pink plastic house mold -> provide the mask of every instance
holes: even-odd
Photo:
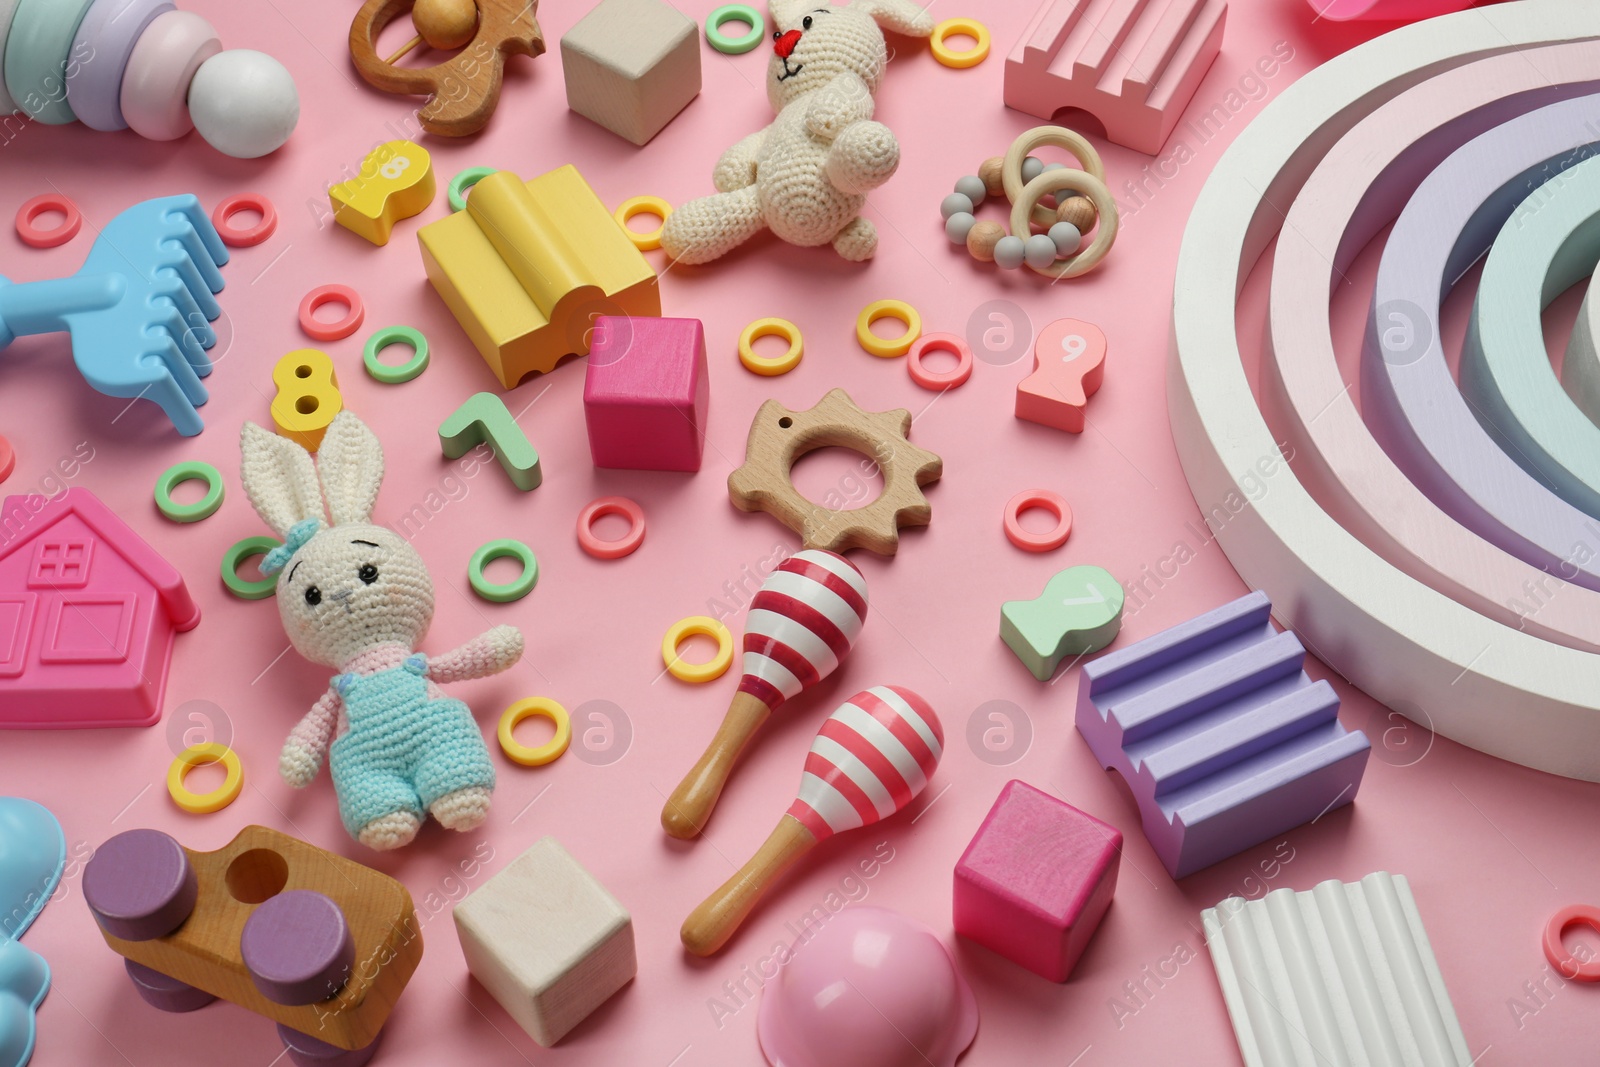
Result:
[[[0,507],[0,728],[26,729],[149,726],[160,718],[174,634],[196,626],[200,613],[180,574],[86,488],[72,488],[52,500],[36,494],[8,497]]]
[[[1049,120],[1062,108],[1079,108],[1100,119],[1109,140],[1151,155],[1158,154],[1220,49],[1227,8],[1226,0],[1045,0],[1006,60],[1003,99],[1009,107]]]
[[[1117,829],[1017,779],[1006,785],[954,869],[953,918],[955,931],[1051,981],[1065,982],[1112,902],[1118,873],[1122,835]]]
[[[709,385],[702,323],[695,319],[612,316],[595,318],[584,392],[584,403],[592,460],[596,467],[639,470],[698,471],[701,467],[709,402]]]

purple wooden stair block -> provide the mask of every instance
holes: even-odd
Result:
[[[1312,682],[1303,670],[1304,648],[1292,632],[1276,632],[1270,621],[1271,604],[1265,594],[1257,592],[1084,665],[1075,723],[1101,764],[1122,774],[1139,804],[1145,835],[1171,875],[1179,879],[1353,800],[1371,747],[1364,733],[1346,730],[1337,720],[1338,698],[1327,681]]]

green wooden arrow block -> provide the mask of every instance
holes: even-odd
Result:
[[[438,432],[441,450],[447,458],[458,458],[481,443],[488,443],[516,488],[529,492],[541,485],[542,477],[539,455],[498,396],[491,393],[481,392],[472,396],[445,420]]]

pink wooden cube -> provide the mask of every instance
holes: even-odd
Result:
[[[701,465],[709,403],[709,385],[702,323],[695,319],[600,316],[595,319],[584,392],[584,403],[592,460],[596,467],[644,470],[697,471]]]
[[[1012,780],[1002,791],[954,870],[954,923],[955,931],[1051,981],[1065,982],[1112,901],[1118,872],[1122,836],[1117,829],[1021,781]]]

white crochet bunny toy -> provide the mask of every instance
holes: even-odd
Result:
[[[369,522],[383,474],[383,455],[377,438],[353,413],[343,411],[328,425],[316,462],[299,444],[247,422],[242,431],[242,483],[257,513],[285,542],[261,563],[263,573],[278,573],[277,602],[285,631],[301,656],[341,672],[290,735],[280,756],[280,774],[295,789],[309,784],[327,753],[344,826],[353,837],[373,849],[393,849],[411,842],[428,812],[447,828],[466,832],[484,823],[496,778],[482,734],[465,703],[445,696],[436,683],[481,677],[504,671],[521,657],[524,638],[514,626],[497,626],[452,652],[433,658],[413,651],[429,627],[435,604],[431,583],[418,553],[395,532]],[[323,492],[332,526],[323,517]]]
[[[829,244],[848,261],[871,259],[878,243],[874,225],[860,215],[867,193],[890,179],[899,162],[899,145],[888,127],[873,121],[875,95],[887,66],[887,49],[881,27],[916,37],[930,37],[935,26],[932,17],[910,0],[858,0],[839,8],[810,0],[772,0],[771,11],[777,29],[767,82],[768,99],[778,118],[766,128],[743,139],[722,154],[712,177],[719,194],[688,202],[674,211],[665,223],[661,244],[676,261],[693,264],[718,259],[766,227],[791,244],[810,248]]]

